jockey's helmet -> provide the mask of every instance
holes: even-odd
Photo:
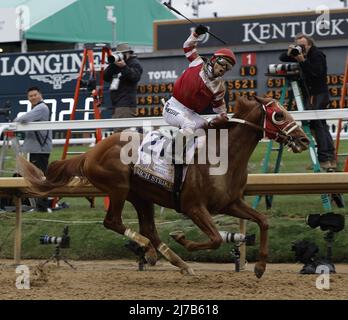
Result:
[[[230,70],[236,63],[236,58],[234,53],[230,49],[226,48],[223,48],[216,51],[211,59],[212,64],[217,63],[221,65],[226,66],[226,70]]]

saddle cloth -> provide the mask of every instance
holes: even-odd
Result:
[[[173,191],[174,179],[174,166],[171,161],[172,153],[172,142],[174,138],[172,135],[164,131],[151,131],[146,134],[138,151],[138,158],[134,168],[134,173],[145,180],[158,185],[170,191]],[[186,149],[186,159],[185,164],[191,163],[194,157],[196,142]],[[182,182],[184,182],[188,166],[184,164],[183,171]]]

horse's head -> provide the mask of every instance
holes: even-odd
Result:
[[[262,125],[264,132],[264,137],[271,139],[284,144],[291,148],[294,153],[299,153],[307,149],[310,141],[302,129],[295,121],[288,111],[276,100],[269,98],[264,98],[255,96],[250,98],[241,97],[239,103],[242,105],[251,104],[255,104],[257,108],[261,109],[261,113],[263,116]],[[260,121],[256,124],[261,125],[261,118]]]

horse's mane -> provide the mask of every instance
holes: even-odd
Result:
[[[259,103],[258,101],[254,100],[248,100],[250,99],[243,97],[241,97],[237,99],[236,104],[234,108],[234,114],[232,118],[244,119],[249,118],[248,115],[251,114],[256,117],[258,114],[257,112],[254,112],[257,107]],[[218,129],[231,128],[236,126],[238,124],[235,122],[230,121],[226,123],[220,123],[222,124],[216,127]],[[252,121],[252,118],[247,120]]]
[[[244,119],[258,104],[259,103],[255,100],[249,100],[249,99],[245,97],[241,97],[237,99],[236,104],[234,110],[234,117],[238,118],[242,118]]]

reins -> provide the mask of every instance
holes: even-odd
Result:
[[[262,122],[265,125],[261,126],[257,125],[249,121],[243,119],[235,118],[231,118],[227,121],[229,122],[233,122],[247,125],[253,128],[262,132],[272,134],[276,133],[268,128],[266,128],[265,116],[266,118],[266,108],[267,108],[269,104],[273,103],[273,100],[269,102],[266,105],[260,104],[264,112],[263,113],[263,117]],[[295,130],[298,126],[295,121],[289,123],[283,128],[278,128],[278,126],[274,124],[275,127],[281,131],[277,132],[277,136],[280,138],[288,138],[290,133]]]

